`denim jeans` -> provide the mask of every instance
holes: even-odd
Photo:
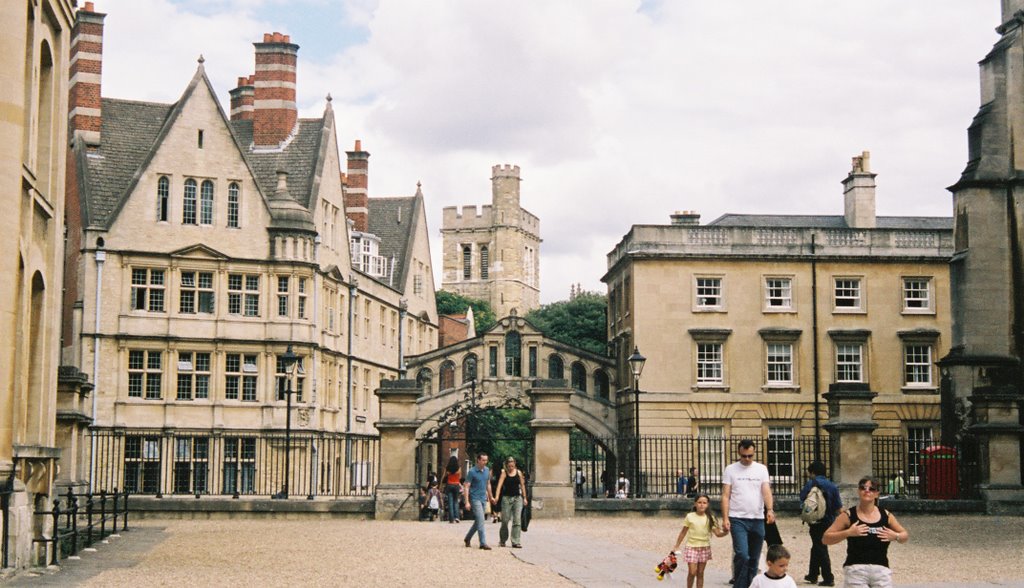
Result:
[[[734,588],[748,588],[754,577],[758,572],[759,560],[765,533],[765,523],[763,519],[745,519],[729,517],[733,550],[733,568],[735,576]]]
[[[459,512],[461,509],[461,498],[462,490],[461,486],[453,484],[447,485],[445,490],[448,500],[448,520],[453,521],[461,518]]]
[[[501,497],[501,525],[499,534],[500,542],[505,545],[509,537],[509,531],[508,527],[511,523],[511,540],[513,544],[520,544],[521,540],[521,518],[523,507],[523,500],[522,496]]]
[[[474,523],[465,537],[465,541],[470,541],[475,530],[478,533],[480,547],[487,545],[485,535],[485,504],[486,500],[471,500],[471,507],[474,518]]]

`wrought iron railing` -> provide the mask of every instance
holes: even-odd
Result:
[[[2,517],[2,523],[0,523],[0,528],[2,528],[2,536],[0,536],[0,570],[9,567],[9,538],[10,504],[13,493],[15,470],[13,467],[10,476],[5,480],[0,480],[0,517]]]
[[[108,536],[128,529],[129,493],[116,491],[76,495],[72,489],[68,489],[67,494],[55,499],[51,510],[34,512],[36,516],[52,518],[51,536],[37,538],[33,541],[47,544],[49,551],[48,564],[57,566],[61,558],[76,555],[82,548],[91,547],[96,541],[100,541]]]
[[[293,497],[315,498],[320,497],[367,496],[372,494],[379,478],[380,446],[378,437],[317,432],[292,432],[289,446],[284,432],[250,431],[211,431],[207,430],[173,431],[117,429],[92,430],[96,447],[94,485],[98,488],[123,488],[133,494],[161,497],[178,495],[207,496],[229,496],[280,497],[286,481],[288,494]],[[286,460],[285,451],[291,451],[290,459]]]
[[[978,440],[973,437],[965,437],[951,447],[940,446],[930,441],[915,440],[904,437],[881,437],[872,438],[872,449],[873,475],[883,485],[883,495],[902,498],[943,499],[975,499],[980,497],[980,461],[981,451]]]
[[[630,496],[651,497],[677,494],[679,472],[688,475],[691,467],[695,468],[700,492],[715,496],[721,495],[723,469],[736,460],[736,450],[741,437],[700,437],[669,435],[642,435],[635,446],[632,436],[601,438],[573,434],[570,444],[570,480],[575,481],[575,471],[578,466],[586,479],[581,494],[593,497],[614,495],[616,481],[622,473],[630,481]],[[757,461],[768,466],[774,493],[779,496],[796,496],[806,480],[804,472],[812,461],[819,459],[829,468],[829,439],[826,435],[819,440],[812,438],[768,437],[754,438]]]

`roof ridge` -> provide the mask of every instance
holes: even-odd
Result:
[[[176,105],[178,101],[164,103],[166,102],[158,102],[138,100],[126,99],[110,97],[102,97],[101,100],[128,104],[138,104],[152,106],[157,106],[170,108]]]

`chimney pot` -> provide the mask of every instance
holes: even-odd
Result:
[[[851,228],[876,228],[876,191],[875,174],[870,171],[870,151],[863,151],[861,155],[853,157],[851,171],[843,181],[844,191],[844,216],[847,226]]]
[[[84,11],[89,12],[94,12],[94,3],[92,2],[86,2],[84,6]]]

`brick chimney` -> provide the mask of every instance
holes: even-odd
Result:
[[[875,191],[876,187],[875,179],[876,175],[870,172],[870,155],[869,151],[863,151],[861,155],[852,158],[852,168],[847,178],[843,180],[845,205],[844,214],[847,226],[851,228],[876,228],[876,223]]]
[[[253,133],[254,145],[262,147],[277,147],[289,137],[295,128],[297,120],[296,93],[296,70],[298,45],[292,44],[289,36],[275,32],[265,34],[262,43],[255,43],[255,72],[254,76]]]
[[[70,52],[69,115],[69,128],[72,138],[82,137],[88,145],[99,145],[101,132],[101,95],[102,45],[105,14],[95,12],[93,2],[86,2],[83,8],[78,10],[72,33]]]
[[[230,91],[230,120],[252,120],[253,116],[255,95],[254,88],[254,76],[242,77],[238,78],[238,86]]]
[[[348,157],[346,182],[347,186],[345,201],[346,216],[354,222],[354,230],[361,232],[368,232],[368,163],[369,153],[362,150],[361,140],[356,139],[353,151],[346,151]]]

